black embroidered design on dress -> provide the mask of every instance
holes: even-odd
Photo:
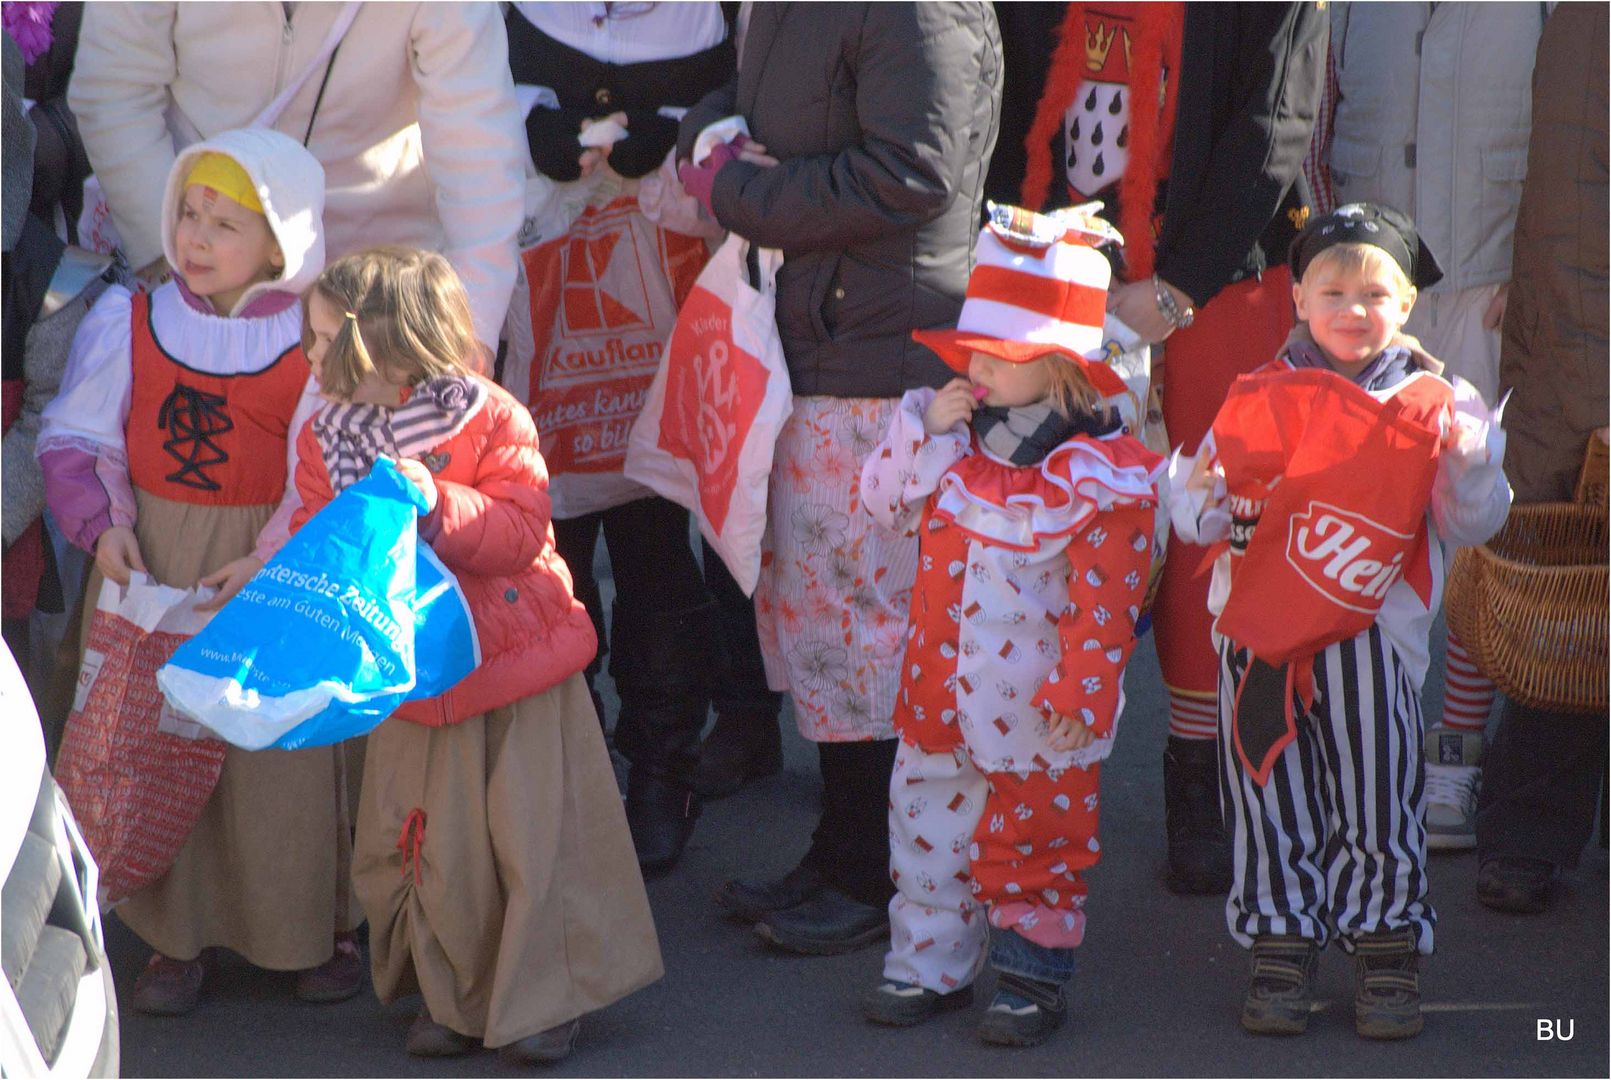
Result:
[[[157,419],[158,427],[170,434],[163,444],[164,451],[180,463],[180,468],[165,477],[168,481],[204,491],[218,491],[222,486],[204,471],[209,467],[226,463],[230,457],[213,439],[234,429],[233,422],[225,410],[226,398],[176,382],[174,389],[161,405]]]

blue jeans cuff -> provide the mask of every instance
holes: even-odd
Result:
[[[990,964],[998,971],[1017,975],[1040,982],[1056,985],[1066,984],[1073,976],[1075,964],[1075,950],[1071,948],[1052,948],[1040,945],[1011,930],[993,929],[990,936]]]

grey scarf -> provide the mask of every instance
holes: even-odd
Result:
[[[973,413],[972,426],[982,445],[994,456],[1017,466],[1037,465],[1054,449],[1076,435],[1102,436],[1118,429],[1121,424],[1116,414],[1111,412],[1100,415],[1082,413],[1070,418],[1057,411],[1049,402],[1041,401],[1030,405],[1017,407],[981,406]]]

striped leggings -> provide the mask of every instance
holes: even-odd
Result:
[[[1223,805],[1233,837],[1233,886],[1225,907],[1230,934],[1245,948],[1259,935],[1296,934],[1324,945],[1335,935],[1348,952],[1359,934],[1412,928],[1420,953],[1431,954],[1436,913],[1427,901],[1422,719],[1418,687],[1375,625],[1357,637],[1327,647],[1314,660],[1315,701],[1306,715],[1297,715],[1297,736],[1276,763],[1268,783],[1261,787],[1243,768],[1231,743],[1232,702],[1247,665],[1246,653],[1228,640],[1220,640],[1220,753]]]

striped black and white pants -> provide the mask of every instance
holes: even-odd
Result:
[[[1314,660],[1314,703],[1305,716],[1295,703],[1297,734],[1278,759],[1267,784],[1260,786],[1242,765],[1231,741],[1232,702],[1248,664],[1247,654],[1228,639],[1220,641],[1219,717],[1223,807],[1233,839],[1233,883],[1226,910],[1230,934],[1245,948],[1259,935],[1296,934],[1324,945],[1335,936],[1349,952],[1358,934],[1413,928],[1419,952],[1431,954],[1436,913],[1428,902],[1420,689],[1376,625],[1354,638],[1325,648]]]

